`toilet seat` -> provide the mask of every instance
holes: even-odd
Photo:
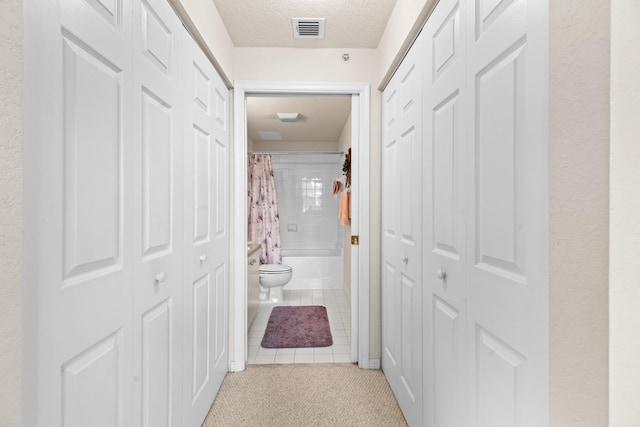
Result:
[[[283,274],[292,272],[292,267],[287,265],[279,264],[264,264],[259,266],[259,274]]]

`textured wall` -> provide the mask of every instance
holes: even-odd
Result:
[[[21,362],[21,260],[22,242],[21,238],[22,216],[22,142],[23,28],[22,0],[3,0],[0,4],[0,103],[0,385],[0,426],[20,426]]]
[[[235,48],[234,56],[235,78],[239,80],[311,81],[336,82],[365,82],[371,84],[370,169],[370,207],[369,211],[370,231],[370,359],[380,359],[380,226],[380,159],[381,129],[379,119],[381,115],[381,95],[376,89],[378,78],[377,66],[378,62],[377,50],[371,49],[298,49],[276,48]],[[351,59],[349,63],[343,63],[340,58],[343,52],[350,52]]]
[[[608,338],[609,177],[609,0],[564,0],[550,2],[550,101],[550,234],[549,239],[550,275],[550,418],[552,427],[602,427],[608,424]]]
[[[640,176],[639,172],[640,154],[640,56],[637,44],[640,39],[640,3],[636,0],[614,0],[611,4],[611,156],[610,289],[610,426],[640,426],[640,335],[640,261]]]

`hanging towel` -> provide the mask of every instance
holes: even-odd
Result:
[[[350,196],[350,192],[345,189],[342,192],[340,197],[339,214],[338,216],[340,221],[343,225],[349,225],[349,220],[351,217],[350,203],[351,201]]]
[[[334,180],[333,183],[333,195],[336,196],[340,191],[342,187],[342,183],[338,180]]]

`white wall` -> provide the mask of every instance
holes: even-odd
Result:
[[[378,55],[375,49],[337,49],[235,48],[234,55],[235,78],[239,80],[308,81],[337,82],[365,82],[371,84],[370,169],[370,207],[369,211],[370,231],[370,359],[380,359],[380,220],[380,191],[381,97],[376,88],[378,80]],[[351,60],[347,63],[341,62],[341,55],[346,52],[350,54]]]
[[[193,36],[200,45],[214,65],[216,69],[223,79],[229,89],[234,78],[234,68],[232,52],[233,50],[233,45],[222,20],[212,0],[168,0],[172,5]]]
[[[0,156],[0,405],[0,425],[6,427],[20,425],[21,405],[21,323],[22,303],[21,299],[22,225],[22,165],[23,49],[23,0],[5,0],[0,3],[0,75]]]
[[[640,3],[636,0],[613,0],[611,4],[611,108],[610,247],[610,281],[609,285],[610,309],[610,426],[640,426],[640,317],[640,125],[640,52],[637,47],[640,36]]]
[[[385,86],[420,31],[426,19],[435,6],[438,0],[397,0],[394,8],[378,46],[379,60],[380,80]]]
[[[609,177],[609,0],[564,0],[550,2],[550,84],[549,116],[550,120],[550,215],[549,258],[550,284],[550,418],[552,427],[602,427],[608,424],[608,338]]]

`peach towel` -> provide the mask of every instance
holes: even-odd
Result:
[[[349,220],[351,216],[350,201],[351,203],[350,196],[350,192],[345,189],[342,192],[340,197],[339,212],[338,216],[340,221],[343,225],[349,225]]]

